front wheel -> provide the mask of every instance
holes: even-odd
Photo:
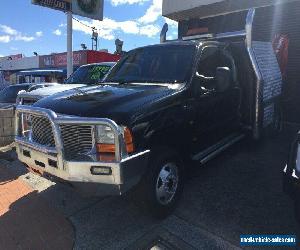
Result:
[[[155,217],[161,219],[169,215],[173,211],[180,196],[181,192],[183,188],[183,169],[182,165],[180,161],[176,156],[176,154],[168,151],[162,152],[153,151],[149,166],[143,182],[144,187],[143,191],[144,199],[146,207],[151,213]]]

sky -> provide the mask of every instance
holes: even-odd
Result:
[[[128,50],[145,45],[159,43],[159,37],[162,26],[166,21],[169,25],[168,39],[175,39],[177,36],[177,23],[161,16],[162,0],[104,0],[104,17],[103,21],[98,21],[78,16],[73,16],[82,23],[73,20],[73,50],[81,50],[81,43],[85,43],[90,50],[92,43],[91,37],[92,31],[91,27],[96,27],[99,34],[99,49],[108,49],[110,53],[115,51],[115,45],[114,41],[118,38],[124,41],[123,50]],[[17,0],[15,1],[7,1],[1,6],[0,25],[0,57],[9,55],[22,54],[26,56],[33,56],[33,52],[37,52],[40,56],[52,53],[65,52],[67,43],[66,30],[67,15],[63,12],[31,4],[31,0]]]

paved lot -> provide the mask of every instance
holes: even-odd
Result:
[[[63,215],[37,194],[37,192],[28,185],[22,179],[18,177],[17,173],[11,170],[9,162],[1,161],[0,176],[0,249],[68,249],[72,248],[74,240],[74,233],[72,225]]]
[[[7,166],[7,159],[1,160],[0,167],[8,168],[21,180],[26,183],[33,189],[37,190],[34,194],[34,200],[25,191],[23,198],[30,201],[27,206],[33,201],[34,207],[42,210],[44,205],[56,212],[54,218],[64,216],[72,225],[74,229],[74,249],[149,249],[155,245],[159,249],[239,249],[239,234],[295,234],[297,230],[293,214],[293,204],[287,196],[282,193],[281,174],[287,157],[290,140],[294,134],[294,130],[290,130],[277,137],[256,144],[244,141],[234,146],[214,160],[202,167],[190,166],[188,180],[180,203],[174,214],[163,221],[155,221],[138,209],[132,199],[132,194],[122,197],[89,198],[80,196],[69,187],[65,185],[51,183],[42,178],[26,173],[18,161],[12,161]],[[0,227],[2,226],[1,220],[16,220],[10,210],[0,217]],[[26,214],[36,213],[37,209],[33,211],[29,210]],[[20,200],[10,205],[13,209]],[[59,232],[60,237],[64,237],[67,233]],[[0,182],[0,195],[4,187]],[[47,230],[45,226],[42,230]]]

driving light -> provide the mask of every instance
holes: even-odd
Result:
[[[91,172],[91,174],[96,175],[111,175],[112,173],[112,169],[109,167],[102,167],[92,166],[90,170]]]

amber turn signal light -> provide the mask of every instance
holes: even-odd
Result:
[[[126,147],[127,153],[131,153],[134,152],[134,148],[132,135],[130,130],[126,127],[124,129],[124,139]],[[98,154],[99,153],[115,153],[115,145],[113,144],[102,144],[98,143],[96,146]]]

